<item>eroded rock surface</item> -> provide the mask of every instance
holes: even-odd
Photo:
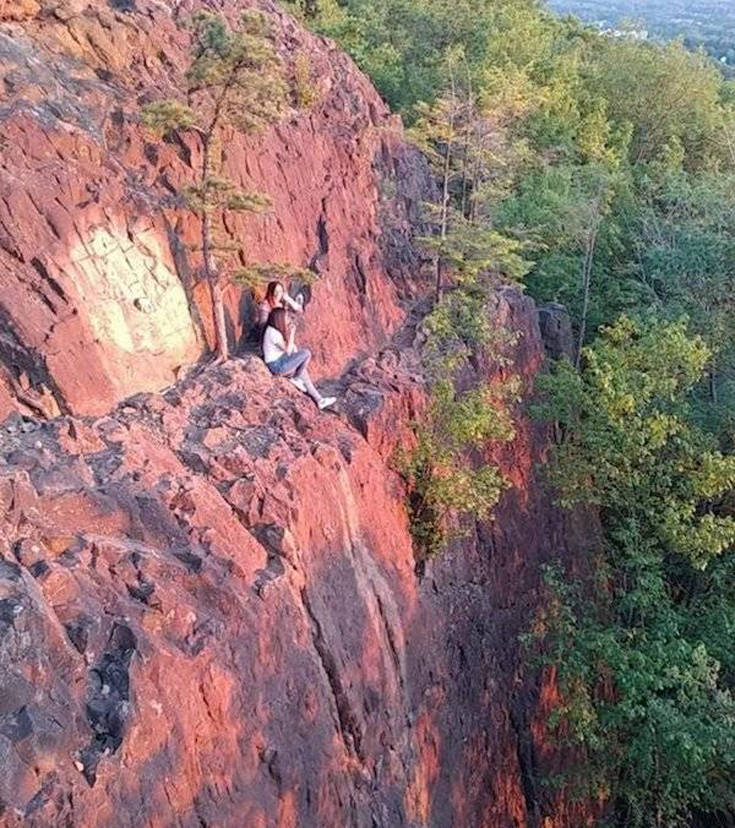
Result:
[[[541,826],[581,826],[585,814],[548,798],[538,779],[560,759],[546,735],[545,718],[556,689],[551,676],[538,685],[520,670],[518,639],[537,603],[542,562],[577,559],[591,528],[553,508],[537,477],[549,435],[519,412],[514,443],[487,449],[513,483],[490,524],[478,524],[417,576],[400,479],[390,467],[396,447],[411,445],[411,424],[427,403],[413,326],[421,259],[411,241],[421,222],[421,202],[432,188],[424,165],[366,79],[329,43],[308,34],[267,0],[260,6],[271,16],[283,58],[307,54],[320,93],[314,107],[292,113],[260,137],[224,136],[226,174],[243,186],[270,194],[275,209],[264,217],[228,216],[224,226],[247,263],[277,259],[320,272],[299,336],[313,350],[316,371],[341,397],[336,413],[323,413],[251,355],[219,367],[190,369],[211,338],[210,307],[190,247],[198,235],[194,218],[176,208],[176,195],[196,171],[199,147],[192,138],[153,144],[138,126],[139,108],[147,100],[181,94],[188,35],[179,24],[198,5],[190,0],[6,0],[0,3],[0,439],[0,824],[11,826],[370,826]],[[470,381],[522,377],[527,392],[545,356],[531,300],[504,287],[488,309],[494,326],[508,332],[510,364],[478,354]],[[247,326],[248,302],[233,288],[227,303],[233,341]],[[234,17],[237,3],[206,3]]]
[[[6,825],[520,826],[540,824],[544,800],[533,781],[545,762],[542,726],[536,722],[540,690],[520,677],[517,638],[537,600],[540,562],[576,552],[580,528],[553,509],[538,485],[535,468],[547,436],[518,414],[518,437],[496,457],[514,481],[492,524],[480,524],[417,578],[400,482],[386,462],[396,441],[408,442],[408,421],[423,405],[424,393],[413,352],[398,340],[342,377],[342,408],[322,414],[285,380],[274,379],[254,356],[202,371],[164,394],[139,394],[99,419],[63,417],[45,425],[15,416],[2,427],[0,607],[0,808]],[[496,297],[493,322],[518,333],[511,353],[515,369],[528,383],[544,357],[532,302],[508,289]],[[500,370],[486,357],[479,368],[488,378]],[[565,817],[548,825],[581,824]]]
[[[7,1],[0,6],[0,353],[0,415],[14,409],[99,415],[125,395],[170,386],[180,367],[196,360],[212,337],[208,291],[199,277],[198,228],[195,216],[179,209],[181,189],[194,181],[200,167],[200,144],[189,135],[167,142],[155,142],[140,126],[140,108],[146,101],[183,95],[189,48],[185,20],[201,4],[191,0],[111,2],[77,0]],[[274,209],[262,216],[227,214],[222,231],[243,264],[273,261],[312,269],[321,275],[310,306],[310,324],[301,336],[325,374],[336,374],[359,352],[379,346],[404,319],[398,300],[416,274],[418,258],[409,242],[420,206],[431,185],[421,156],[403,143],[400,126],[365,77],[332,44],[308,34],[269,0],[262,1],[289,73],[297,55],[308,62],[318,95],[310,109],[292,108],[283,120],[255,138],[228,129],[222,136],[224,174],[242,188],[270,195]],[[247,298],[234,286],[228,290],[228,324],[234,342],[248,325]],[[219,0],[213,5],[234,20],[246,3]]]

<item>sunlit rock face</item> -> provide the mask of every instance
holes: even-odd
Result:
[[[324,413],[252,355],[197,372],[179,372],[211,345],[211,313],[192,250],[198,235],[195,217],[175,209],[171,198],[197,170],[199,148],[194,140],[154,144],[139,130],[138,111],[143,101],[181,93],[188,38],[180,24],[197,4],[138,0],[88,3],[81,0],[0,2],[0,556],[0,824],[4,826],[361,826],[580,827],[587,814],[541,787],[543,774],[564,762],[546,733],[546,717],[556,691],[552,675],[538,681],[523,670],[518,638],[539,602],[541,563],[578,560],[589,542],[591,521],[557,511],[538,480],[549,434],[518,410],[516,440],[486,450],[512,482],[491,523],[478,523],[417,575],[401,478],[392,469],[396,448],[411,446],[411,426],[427,404],[412,303],[420,296],[420,204],[433,191],[426,169],[364,76],[328,42],[311,36],[281,11],[266,3],[283,57],[307,53],[321,97],[308,113],[295,110],[261,137],[223,136],[225,173],[243,187],[268,193],[274,210],[262,217],[228,216],[224,228],[247,262],[282,260],[320,273],[298,335],[314,352],[315,374],[340,396],[336,412]],[[507,331],[509,364],[478,353],[468,381],[500,382],[517,373],[528,395],[545,358],[535,307],[524,295],[504,287],[487,308],[493,328]],[[234,287],[226,297],[232,341],[247,331],[248,302]],[[237,5],[214,3],[232,17]]]
[[[0,6],[0,121],[3,139],[0,175],[0,414],[20,405],[12,385],[20,379],[34,392],[50,392],[60,410],[99,414],[127,394],[171,385],[178,369],[212,346],[211,308],[196,249],[200,231],[195,215],[177,209],[176,193],[194,181],[200,168],[200,146],[193,136],[157,143],[140,128],[141,104],[157,98],[183,96],[189,44],[184,22],[197,5],[189,2],[92,3],[45,0],[42,5],[12,2]],[[406,294],[421,262],[408,242],[421,202],[432,190],[421,156],[403,143],[401,129],[364,76],[334,46],[303,31],[291,18],[266,3],[278,47],[289,73],[296,55],[306,56],[319,96],[309,110],[292,109],[264,134],[248,137],[226,128],[222,136],[223,173],[242,188],[268,194],[274,207],[263,216],[227,214],[221,231],[240,263],[277,262],[313,269],[320,277],[310,303],[310,319],[299,338],[315,352],[315,371],[334,376],[358,353],[379,347],[404,319],[398,296]],[[234,285],[227,292],[228,327],[233,344],[240,341],[251,323],[247,297]],[[224,1],[216,6],[233,19],[242,5]]]
[[[590,524],[556,511],[540,486],[536,464],[543,456],[547,433],[517,412],[517,437],[511,444],[487,449],[514,484],[497,509],[495,522],[474,526],[417,577],[402,482],[388,464],[397,445],[410,445],[410,425],[426,402],[410,325],[392,344],[355,364],[339,381],[340,413],[322,413],[286,380],[274,380],[254,355],[185,379],[163,394],[139,393],[102,418],[60,417],[45,425],[13,417],[0,430],[0,804],[5,825],[397,826],[579,826],[587,819],[579,807],[552,801],[539,779],[561,761],[544,727],[555,684],[550,675],[540,684],[523,670],[518,640],[538,602],[542,562],[576,559],[588,541]],[[533,302],[505,289],[488,310],[493,325],[517,334],[510,358],[527,391],[544,357]],[[476,369],[483,380],[502,380],[509,367],[480,354]]]
[[[146,388],[171,384],[174,369],[196,360],[199,344],[184,289],[176,273],[167,247],[161,249],[160,238],[151,227],[138,227],[129,235],[109,226],[91,229],[87,237],[69,251],[69,262],[62,268],[71,278],[77,297],[75,305],[84,308],[92,339],[97,345],[101,360],[119,398]],[[64,360],[60,359],[59,369],[63,368]]]

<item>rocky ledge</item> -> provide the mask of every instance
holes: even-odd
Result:
[[[366,78],[331,44],[306,32],[270,0],[257,3],[271,18],[277,48],[291,74],[297,54],[311,67],[318,95],[310,109],[296,108],[261,136],[225,135],[224,173],[240,186],[269,194],[274,210],[261,217],[224,216],[223,228],[244,264],[276,258],[319,274],[300,338],[340,396],[336,412],[323,413],[253,356],[188,371],[211,342],[211,309],[198,273],[196,219],[171,199],[195,176],[200,148],[191,136],[156,144],[139,127],[140,106],[154,97],[182,96],[189,41],[181,20],[203,5],[234,19],[244,3],[228,0],[0,0],[0,422],[0,745],[0,824],[11,826],[315,826],[438,826],[578,826],[584,816],[540,787],[540,774],[561,760],[545,736],[544,713],[554,696],[553,675],[538,682],[522,672],[518,638],[538,602],[541,563],[552,559],[579,560],[590,527],[554,508],[537,479],[549,434],[518,411],[515,441],[487,450],[512,482],[491,523],[477,523],[417,576],[401,479],[390,466],[396,444],[410,445],[412,421],[426,402],[409,308],[418,295],[421,257],[411,241],[422,229],[420,204],[434,189],[426,166]],[[477,354],[474,380],[501,381],[512,370],[528,391],[545,357],[534,303],[510,288],[502,288],[487,311],[513,344],[507,365]],[[226,297],[230,332],[236,340],[246,326],[249,298],[233,286]],[[552,353],[565,347],[564,326],[544,316]]]
[[[539,825],[545,805],[535,776],[549,759],[541,717],[553,685],[538,686],[520,674],[517,636],[535,603],[541,561],[575,554],[583,534],[573,520],[552,508],[536,481],[535,467],[547,435],[518,414],[518,436],[497,458],[514,481],[492,524],[481,524],[416,577],[401,480],[388,464],[395,441],[409,439],[408,425],[425,399],[414,351],[399,341],[353,367],[339,382],[341,405],[335,413],[321,413],[286,380],[274,379],[255,356],[199,371],[166,392],[138,394],[101,419],[62,417],[45,424],[15,415],[0,430],[0,810],[4,825],[358,826]],[[534,304],[507,289],[497,295],[493,320],[519,333],[513,356],[515,368],[529,383],[543,358]]]

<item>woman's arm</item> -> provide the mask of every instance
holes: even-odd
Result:
[[[295,344],[295,325],[291,324],[289,331],[289,337],[287,347],[287,353],[289,354],[293,353],[296,349]]]
[[[288,293],[284,292],[283,297],[283,302],[293,311],[297,313],[303,312],[303,305],[291,297]]]

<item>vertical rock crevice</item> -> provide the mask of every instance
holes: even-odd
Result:
[[[301,589],[301,601],[310,626],[313,646],[319,660],[330,691],[336,718],[335,724],[342,738],[346,753],[357,757],[362,762],[365,758],[362,752],[362,735],[358,723],[358,719],[352,708],[342,680],[341,667],[325,638],[321,623],[311,604],[306,587]]]

